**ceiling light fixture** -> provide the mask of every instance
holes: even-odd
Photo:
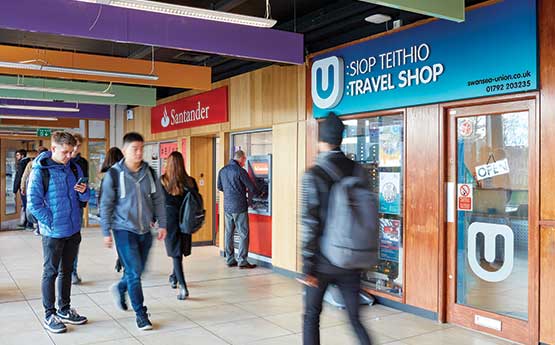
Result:
[[[215,21],[236,24],[259,27],[266,28],[271,28],[278,22],[273,19],[256,17],[224,12],[171,4],[145,0],[75,0],[82,2],[94,3],[98,4],[145,11],[172,15],[195,18],[205,20]]]
[[[152,74],[145,74],[121,72],[100,70],[86,69],[67,67],[61,66],[43,65],[34,63],[18,62],[10,62],[0,61],[0,67],[4,68],[8,68],[32,70],[40,70],[48,72],[65,73],[70,73],[88,75],[133,79],[158,80],[159,76]]]
[[[6,115],[0,115],[0,119],[4,119],[21,120],[27,120],[46,121],[56,121],[59,119],[55,117],[44,117],[26,116]]]
[[[101,97],[115,97],[115,94],[107,92],[101,91],[96,91],[80,90],[70,89],[54,88],[34,86],[29,86],[18,84],[0,84],[0,89],[9,90],[31,91],[36,92],[54,93],[65,94],[86,96]]]
[[[379,14],[374,14],[365,18],[365,21],[375,24],[381,24],[389,21],[392,19],[389,15]]]
[[[75,107],[65,107],[43,106],[39,106],[23,105],[1,104],[0,103],[0,108],[5,109],[29,110],[32,111],[44,111],[67,112],[79,112],[79,108]]]

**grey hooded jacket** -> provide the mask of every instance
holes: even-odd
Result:
[[[132,173],[125,164],[123,159],[110,168],[103,178],[102,185],[102,193],[100,203],[100,209],[101,223],[104,236],[110,236],[110,230],[128,231],[143,235],[151,230],[151,222],[157,221],[161,228],[166,228],[166,219],[164,195],[159,180],[152,172],[147,163],[143,162],[141,167],[137,173]],[[113,180],[112,176],[118,176],[117,181]]]

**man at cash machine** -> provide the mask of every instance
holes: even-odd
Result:
[[[249,230],[248,207],[247,190],[254,195],[260,195],[259,190],[255,184],[250,178],[244,167],[247,159],[244,151],[238,150],[231,161],[219,171],[217,183],[218,190],[224,193],[225,233],[225,250],[226,262],[229,267],[239,266],[240,269],[251,269],[257,266],[247,261],[249,244]],[[234,243],[234,233],[237,229],[240,238],[237,259],[235,258]]]

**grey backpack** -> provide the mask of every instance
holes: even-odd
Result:
[[[320,241],[320,248],[322,255],[334,265],[346,269],[369,269],[378,262],[379,231],[378,226],[378,214],[377,199],[370,189],[368,180],[365,176],[363,168],[355,163],[352,176],[343,176],[337,170],[333,164],[322,164],[318,166],[334,181],[330,190],[327,215],[323,235]]]

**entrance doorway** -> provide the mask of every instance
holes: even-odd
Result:
[[[448,259],[447,274],[448,294],[447,321],[522,343],[538,343],[538,273],[539,269],[538,246],[538,187],[536,115],[536,99],[493,104],[447,109],[448,123],[448,161],[447,182],[452,193],[448,193],[447,254]]]
[[[16,151],[22,149],[29,150],[38,148],[40,141],[36,140],[10,140],[0,138],[0,192],[3,196],[0,200],[0,230],[15,230],[20,223],[21,211],[21,196],[13,193],[13,185],[17,170]]]
[[[196,180],[204,202],[204,206],[206,210],[205,223],[201,229],[193,235],[193,242],[196,244],[214,244],[214,200],[214,182],[215,178],[214,173],[214,137],[191,137],[190,148],[190,157],[191,161],[190,168],[190,175]]]

